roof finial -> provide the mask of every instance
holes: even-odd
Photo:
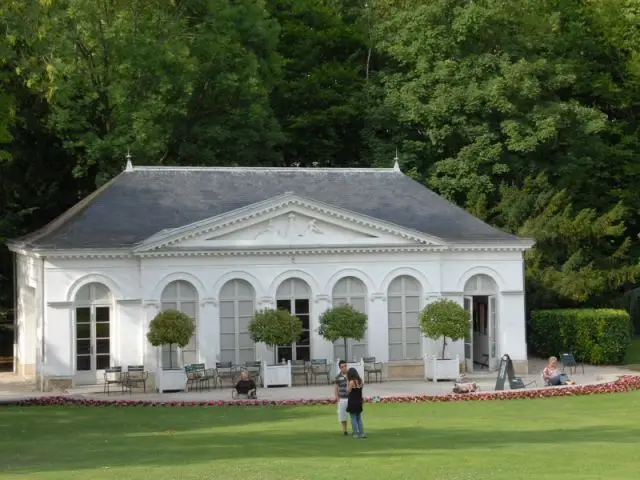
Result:
[[[131,155],[128,147],[127,152],[126,159],[127,159],[125,171],[128,172],[134,171],[133,170],[133,166],[131,160]]]
[[[397,172],[401,172],[401,170],[399,164],[398,148],[396,147],[393,170]]]

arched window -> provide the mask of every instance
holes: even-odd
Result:
[[[112,333],[111,328],[112,296],[109,288],[100,283],[91,283],[84,286],[78,291],[74,300],[75,326],[75,344],[76,384],[94,384],[103,378],[103,371],[111,366],[112,357],[111,340]]]
[[[255,345],[249,334],[249,327],[255,308],[255,293],[253,288],[246,280],[234,279],[225,283],[220,292],[220,361],[232,361],[234,364],[241,365],[246,362],[255,361]]]
[[[395,278],[389,286],[387,295],[388,301],[389,361],[396,361],[420,359],[422,355],[422,334],[417,319],[420,312],[420,299],[422,291],[421,284],[413,277],[404,275]]]
[[[287,310],[297,317],[302,321],[302,332],[299,340],[289,345],[278,346],[276,352],[278,361],[285,360],[310,360],[311,355],[310,348],[310,321],[311,289],[305,281],[298,278],[291,278],[282,282],[277,289],[276,298],[277,308],[282,308]]]
[[[367,313],[367,290],[365,285],[360,279],[351,276],[340,279],[333,288],[332,295],[332,303],[334,307],[348,304],[354,308],[364,313]],[[341,359],[348,360],[347,355],[357,360],[368,356],[366,334],[365,332],[365,338],[359,341],[355,340],[347,340],[348,352],[345,352],[343,339],[337,340],[334,344],[334,359]]]
[[[196,348],[197,342],[198,320],[198,293],[195,287],[189,282],[182,280],[177,280],[168,284],[164,289],[161,296],[161,310],[177,310],[187,315],[193,319],[196,324],[196,329],[189,343],[182,350],[184,364],[198,363],[198,357]],[[177,351],[174,346],[167,345],[162,347],[162,360],[163,368],[175,367],[178,363]]]

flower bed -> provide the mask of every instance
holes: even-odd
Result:
[[[381,397],[369,397],[364,400],[368,403],[384,403],[388,404],[407,403],[440,402],[463,401],[479,401],[540,398],[588,395],[607,393],[616,393],[640,390],[640,376],[626,375],[607,383],[579,386],[551,387],[536,389],[523,389],[492,392],[480,392],[464,394],[389,396]],[[48,397],[36,397],[3,402],[4,405],[23,406],[40,406],[59,405],[135,407],[212,407],[235,406],[292,406],[327,405],[335,403],[330,399],[257,400],[170,401],[136,400],[110,399],[90,399],[85,397],[63,396],[50,396]]]

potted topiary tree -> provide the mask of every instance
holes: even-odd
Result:
[[[155,347],[169,346],[169,365],[165,369],[162,357],[162,351],[159,347],[158,358],[158,365],[156,371],[156,389],[161,393],[165,391],[186,390],[187,380],[186,374],[177,361],[173,360],[174,346],[182,348],[188,344],[195,331],[195,322],[187,314],[174,310],[166,310],[157,314],[150,323],[147,335],[148,341]]]
[[[345,356],[344,360],[348,362],[349,356],[348,345],[349,347],[349,340],[360,340],[364,338],[367,326],[367,315],[347,304],[345,305],[337,306],[327,310],[320,316],[318,333],[327,340],[333,343],[341,339],[343,340]],[[349,367],[353,367],[358,370],[362,378],[364,378],[364,366],[361,359],[356,363],[349,364]]]
[[[301,320],[293,315],[288,311],[284,309],[272,309],[268,308],[255,312],[249,326],[249,333],[252,340],[257,343],[264,343],[274,351],[274,363],[270,365],[263,361],[263,383],[265,387],[280,385],[291,386],[291,365],[290,360],[283,365],[277,362],[276,354],[278,345],[288,345],[298,340],[302,331],[302,324]]]
[[[426,307],[421,313],[419,317],[420,328],[425,336],[436,341],[442,338],[442,352],[439,358],[435,355],[431,356],[425,356],[425,378],[434,380],[443,379],[450,379],[454,380],[459,377],[460,367],[459,357],[453,358],[447,357],[446,352],[447,340],[456,341],[465,338],[471,327],[471,321],[469,313],[455,301],[447,299],[439,299]]]

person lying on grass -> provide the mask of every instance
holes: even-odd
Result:
[[[568,385],[575,385],[576,381],[570,380],[567,374],[561,372],[558,368],[558,362],[556,357],[553,356],[549,358],[547,366],[543,369],[543,377],[547,384],[551,386]]]
[[[256,390],[256,385],[254,381],[248,377],[248,371],[242,371],[240,379],[234,387],[237,393],[237,398],[246,399],[257,399]]]

